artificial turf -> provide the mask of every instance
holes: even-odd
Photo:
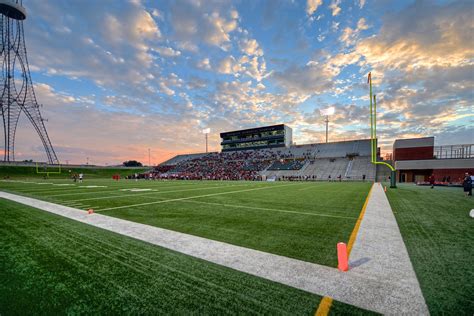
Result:
[[[465,198],[461,188],[436,187],[433,189],[411,185],[399,185],[398,189],[388,190],[387,195],[394,212],[428,307],[432,315],[474,315],[474,253],[473,249],[474,241],[474,219],[469,217],[469,211],[474,208],[474,201],[473,197]]]
[[[84,183],[71,187],[56,187],[31,183],[0,182],[0,189],[23,194],[61,204],[74,206],[85,209],[92,208],[102,214],[182,232],[276,254],[334,267],[337,265],[336,244],[340,242],[347,242],[353,229],[370,187],[370,183],[287,183],[198,181],[133,181],[89,180]],[[120,190],[131,188],[156,190],[132,192]],[[85,185],[96,185],[105,187],[87,188],[77,188]]]
[[[313,315],[322,297],[207,262],[52,214],[6,200],[0,199],[0,235],[0,315],[73,314],[237,314]],[[369,312],[335,301],[334,310],[341,314],[364,314]]]

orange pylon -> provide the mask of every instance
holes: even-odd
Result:
[[[347,247],[345,243],[341,242],[337,244],[338,262],[338,269],[341,271],[347,271],[348,269],[348,260]]]

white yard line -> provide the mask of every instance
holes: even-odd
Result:
[[[81,195],[86,194],[109,193],[115,193],[118,191],[116,187],[115,189],[104,191],[93,191],[74,193],[63,194],[53,195],[48,196],[50,197],[54,197],[72,195]],[[197,188],[193,189],[189,189],[173,191],[172,190],[168,191],[159,191],[164,193],[167,192],[177,192],[191,190],[196,190],[205,189],[203,188]],[[221,185],[217,186],[213,186],[213,188],[218,187],[218,188],[222,187],[226,187],[229,185]],[[118,196],[124,196],[122,195],[115,195]],[[206,189],[208,188],[207,186]],[[103,197],[106,198],[108,197]]]
[[[417,282],[397,226],[389,205],[382,189],[375,187],[370,197],[362,223],[351,254],[351,269],[347,272],[341,272],[334,268],[289,258],[169,230],[107,216],[97,213],[90,215],[83,211],[68,207],[4,192],[0,192],[0,197],[31,206],[81,222],[176,251],[240,271],[322,296],[328,296],[342,302],[380,313],[393,315],[406,314],[429,314]],[[272,186],[259,189],[284,187],[282,186]],[[385,238],[386,233],[389,237]]]
[[[297,185],[295,184],[287,184],[285,185],[273,185],[262,187],[234,191],[222,192],[210,194],[202,195],[187,197],[164,200],[163,200],[152,202],[143,203],[128,205],[121,206],[101,209],[101,211],[113,210],[118,209],[129,208],[133,208],[139,206],[153,205],[156,204],[166,203],[178,201],[188,200],[197,198],[213,196],[231,194],[260,190],[268,189],[272,189],[276,188],[289,186],[292,185]]]
[[[194,203],[212,205],[228,207],[239,208],[247,209],[252,210],[260,210],[276,212],[277,212],[306,215],[312,216],[323,217],[339,218],[346,219],[357,219],[356,217],[352,217],[333,215],[318,213],[301,212],[288,210],[277,209],[265,208],[249,206],[240,205],[228,204],[219,203],[207,202],[198,201],[186,200],[181,201],[183,202]]]
[[[169,193],[184,192],[200,190],[216,189],[223,188],[233,187],[246,186],[244,185],[235,185],[231,186],[221,186],[209,187],[201,188],[189,189],[179,190],[157,191],[145,193],[127,194],[110,195],[101,197],[72,200],[70,201],[80,201],[99,200],[116,198],[142,196],[153,194],[164,194]]]
[[[4,188],[11,192],[17,192],[21,194],[25,194],[36,195],[54,193],[62,193],[60,194],[49,195],[45,197],[47,198],[52,197],[56,197],[74,195],[82,195],[102,193],[117,193],[122,187],[116,187],[114,188],[111,186],[108,187],[109,189],[105,191],[90,191],[91,189],[87,191],[78,190],[77,186],[73,187],[75,188],[70,187],[66,188],[58,188],[54,189],[50,188],[44,189],[34,189],[28,188],[30,189],[20,188]],[[155,187],[158,188],[182,187],[184,187],[182,186],[167,186]],[[184,185],[189,185],[188,183]]]

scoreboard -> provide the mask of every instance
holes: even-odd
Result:
[[[256,128],[233,131],[220,133],[222,150],[224,152],[229,151],[253,149],[283,147],[289,147],[292,143],[292,129],[284,124],[278,124],[280,125],[275,125]]]

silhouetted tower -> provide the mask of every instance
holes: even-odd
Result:
[[[26,12],[22,4],[22,0],[0,0],[0,28],[1,36],[0,59],[2,66],[0,94],[0,105],[4,128],[4,161],[15,161],[14,151],[16,130],[19,118],[22,113],[26,115],[36,131],[45,149],[49,164],[60,164],[48,136],[34,91],[28,64],[26,48],[24,37],[23,20],[26,20]]]

